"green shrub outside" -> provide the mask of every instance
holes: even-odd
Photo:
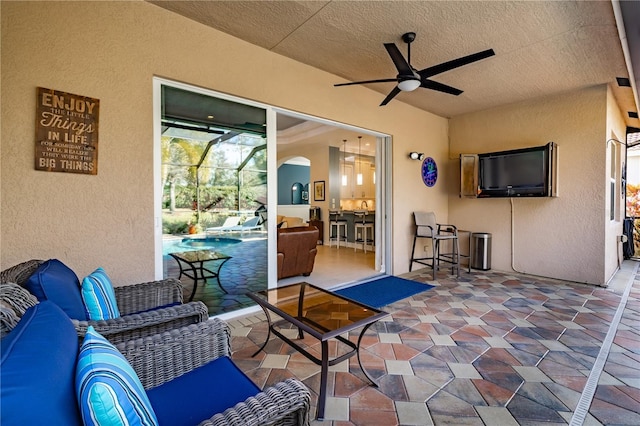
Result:
[[[173,213],[168,211],[170,203],[169,190],[165,188],[163,199],[163,234],[188,234],[189,225],[194,224],[198,226],[198,233],[209,227],[221,226],[232,213],[228,213],[227,210],[237,210],[238,187],[232,186],[200,186],[200,216],[198,220],[194,207],[196,188],[192,185],[176,185],[174,189],[175,201],[175,209]],[[264,186],[245,186],[240,189],[241,209],[247,209],[243,206],[255,206],[256,194],[264,192]],[[243,217],[241,221],[247,219]]]

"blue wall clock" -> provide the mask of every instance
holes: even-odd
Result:
[[[427,187],[433,187],[437,181],[438,173],[437,166],[435,161],[432,157],[428,157],[423,160],[421,169],[421,173],[422,179],[424,183]]]

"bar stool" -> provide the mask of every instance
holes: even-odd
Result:
[[[343,213],[339,210],[329,210],[330,229],[329,246],[330,248],[334,240],[339,250],[341,240],[344,241],[346,247],[347,243],[347,220],[342,218]]]
[[[436,223],[435,213],[431,212],[414,212],[415,231],[410,263],[409,270],[411,272],[413,263],[418,263],[432,268],[433,274],[433,280],[436,280],[436,272],[440,267],[440,261],[450,264],[452,274],[456,269],[456,273],[459,278],[459,267],[460,255],[457,228],[453,225]],[[431,257],[415,258],[415,251],[416,243],[418,238],[426,238],[431,239],[432,246]],[[451,241],[451,252],[440,253],[440,241]]]
[[[363,247],[363,251],[366,253],[367,250],[366,247],[369,242],[373,247],[374,243],[374,223],[370,222],[366,222],[366,217],[368,214],[368,210],[355,210],[354,213],[355,219],[354,228],[355,240],[354,251],[356,251],[358,243],[362,243]]]

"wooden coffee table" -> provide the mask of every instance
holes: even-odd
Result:
[[[194,251],[189,251],[173,253],[169,253],[178,263],[180,270],[179,280],[184,275],[194,280],[194,284],[192,292],[190,296],[189,301],[193,300],[198,285],[198,281],[202,281],[204,286],[208,278],[216,278],[218,285],[223,292],[228,293],[222,286],[220,281],[219,274],[222,267],[232,257],[222,253],[210,250],[196,250]],[[205,263],[212,263],[218,261],[214,266],[205,267]],[[183,264],[186,265],[183,269]]]
[[[253,356],[263,350],[269,340],[271,332],[316,364],[321,366],[321,374],[320,389],[317,407],[317,416],[319,420],[324,420],[328,367],[340,363],[356,354],[360,368],[373,385],[377,386],[376,382],[369,375],[362,365],[359,354],[359,348],[363,335],[371,325],[390,314],[304,282],[283,287],[251,293],[247,295],[262,307],[267,317],[269,325],[269,333],[265,342]],[[321,342],[321,358],[318,358],[284,335],[279,329],[283,325],[291,324],[298,328],[298,338],[303,339],[303,332],[307,332]],[[334,358],[329,358],[329,342],[332,338],[349,347],[349,351]],[[356,344],[341,335],[362,327]],[[273,322],[269,312],[274,313],[283,319]]]

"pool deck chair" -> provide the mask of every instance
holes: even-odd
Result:
[[[433,280],[436,280],[436,273],[440,266],[440,261],[451,265],[452,274],[456,270],[457,277],[459,274],[459,249],[457,228],[453,225],[436,223],[435,213],[431,212],[414,212],[415,230],[414,239],[409,269],[411,272],[413,263],[418,263],[432,268],[433,274]],[[432,244],[431,257],[426,257],[416,258],[415,255],[416,244],[419,238],[424,239],[430,239]],[[451,241],[451,252],[440,252],[440,241]]]
[[[249,231],[257,230],[261,230],[263,225],[259,224],[262,217],[259,216],[255,216],[249,219],[248,219],[243,223],[241,225],[237,225],[229,228],[229,231],[234,232],[239,232],[243,233]]]
[[[206,234],[214,234],[229,231],[233,228],[239,225],[240,217],[238,216],[229,216],[221,226],[214,227],[210,227],[205,229]]]

